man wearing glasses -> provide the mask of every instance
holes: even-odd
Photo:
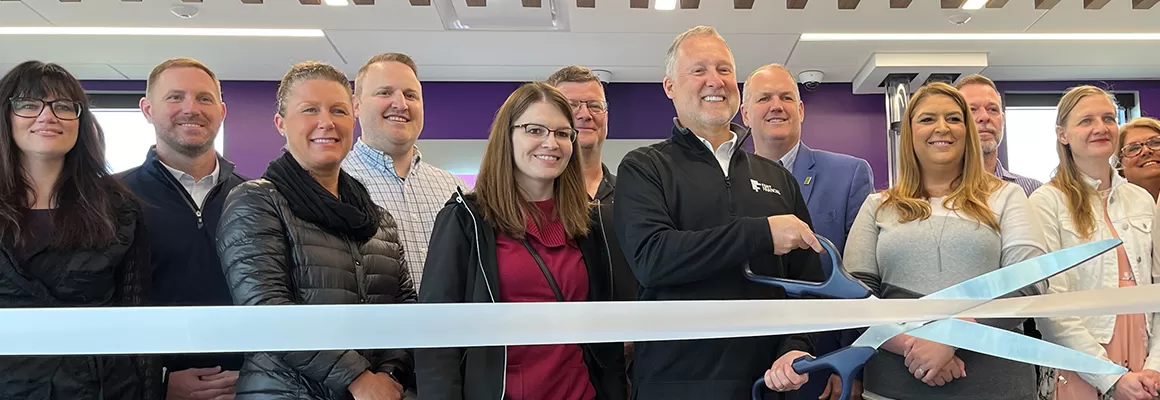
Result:
[[[546,82],[559,90],[569,101],[572,107],[575,126],[578,132],[577,143],[580,149],[583,175],[586,188],[590,197],[599,203],[601,216],[606,226],[606,234],[613,257],[616,298],[622,301],[636,299],[636,281],[623,259],[623,255],[611,227],[612,219],[612,206],[614,202],[616,178],[602,161],[602,148],[607,137],[608,125],[608,106],[602,84],[597,76],[588,68],[574,65],[562,68],[550,75]],[[627,351],[631,351],[630,344]]]
[[[560,91],[569,101],[573,108],[574,119],[578,134],[577,142],[581,150],[585,186],[591,197],[604,203],[612,203],[614,195],[615,177],[601,161],[601,150],[607,137],[608,121],[607,117],[608,106],[602,84],[597,76],[589,69],[581,66],[570,66],[559,69],[548,77],[547,83]]]
[[[608,125],[608,105],[602,84],[599,79],[589,68],[573,65],[559,69],[548,77],[546,83],[555,87],[568,99],[572,107],[575,126],[578,132],[577,143],[581,152],[582,170],[585,186],[590,197],[599,203],[601,216],[612,259],[615,300],[622,301],[637,300],[637,282],[626,262],[612,225],[616,178],[602,161],[602,148],[607,137]],[[626,364],[631,370],[632,343],[625,343]]]

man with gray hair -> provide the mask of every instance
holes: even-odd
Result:
[[[978,129],[984,161],[984,168],[1004,181],[1015,183],[1021,187],[1028,197],[1043,184],[1037,180],[1012,173],[1006,169],[998,159],[998,149],[1005,136],[1005,114],[1002,103],[1002,99],[993,81],[985,76],[977,74],[971,74],[960,79],[955,85],[967,102],[973,119]]]
[[[574,122],[578,132],[577,143],[580,147],[584,184],[591,198],[609,202],[614,194],[615,178],[601,161],[601,151],[608,134],[608,105],[603,86],[596,74],[586,67],[572,65],[560,69],[551,74],[546,81],[562,93],[570,102],[574,116]]]
[[[583,66],[572,65],[561,68],[549,76],[546,83],[553,86],[567,98],[572,108],[575,128],[578,132],[577,143],[581,153],[581,164],[584,183],[590,198],[597,202],[609,247],[612,267],[614,299],[618,301],[629,301],[637,299],[637,285],[618,242],[612,225],[616,178],[602,161],[601,152],[608,133],[608,103],[606,99],[603,84],[594,72]],[[630,368],[633,351],[633,344],[629,341],[625,346],[626,365]],[[631,381],[631,371],[626,371],[626,377]]]
[[[602,161],[602,149],[608,134],[608,115],[609,105],[606,99],[603,85],[593,71],[583,66],[572,65],[560,69],[549,76],[546,82],[560,91],[569,101],[572,107],[575,126],[578,132],[577,143],[580,150],[584,183],[590,197],[599,203],[602,218],[610,225],[613,220],[612,208],[615,198],[616,177]],[[632,273],[623,262],[623,254],[615,243],[610,243],[613,259],[616,299],[622,301],[635,299],[637,288]],[[606,232],[610,242],[615,242],[615,232]]]
[[[741,150],[749,131],[731,121],[738,111],[740,99],[733,57],[723,38],[711,27],[697,26],[676,37],[667,54],[663,88],[677,110],[669,139],[628,152],[619,166],[615,224],[618,237],[640,286],[640,300],[722,300],[785,299],[783,289],[747,280],[742,272],[748,268],[760,275],[816,282],[825,279],[817,253],[822,250],[810,228],[810,217],[797,183],[789,172],[772,161]],[[798,335],[636,343],[633,373],[633,399],[664,399],[749,398],[752,383],[759,378],[774,392],[765,392],[767,399],[783,399],[784,392],[800,388],[809,378],[792,370],[792,361],[813,351],[811,334]]]

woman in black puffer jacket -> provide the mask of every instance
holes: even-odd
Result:
[[[310,62],[295,65],[284,77],[278,92],[277,128],[287,139],[288,151],[271,163],[262,178],[239,185],[228,195],[219,227],[218,248],[235,305],[400,303],[417,301],[413,285],[403,259],[403,253],[393,217],[373,203],[364,186],[341,170],[339,165],[352,145],[354,121],[350,87],[345,74],[324,63]],[[399,399],[404,390],[413,388],[413,360],[409,350],[342,350],[247,354],[236,385],[236,399],[298,399],[321,400],[358,399]]]
[[[133,195],[107,172],[102,146],[103,132],[89,108],[82,86],[71,74],[58,65],[31,61],[16,66],[0,80],[0,175],[0,308],[98,307],[140,306],[147,286],[149,258],[140,207]],[[161,399],[161,361],[155,356],[106,355],[79,356],[0,356],[0,399],[44,400]]]

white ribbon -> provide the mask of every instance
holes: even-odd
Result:
[[[40,308],[0,310],[0,355],[71,355],[289,351],[356,349],[456,347],[728,338],[803,333],[959,317],[982,318],[1013,318],[1104,315],[1160,312],[1160,287],[1143,286],[993,300],[959,299],[943,300],[917,299],[692,301],[413,304],[183,307]],[[945,310],[959,310],[979,306],[957,314]]]

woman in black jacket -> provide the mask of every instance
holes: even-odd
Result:
[[[350,87],[345,74],[324,63],[306,62],[295,65],[284,77],[277,92],[276,129],[287,138],[287,153],[270,163],[262,178],[239,185],[228,195],[218,230],[219,251],[235,305],[402,303],[415,301],[415,292],[406,266],[394,219],[389,213],[374,204],[364,186],[339,168],[351,145],[355,120]],[[307,399],[311,400],[368,399],[399,399],[404,390],[413,387],[413,360],[408,350],[345,350],[247,354],[236,385],[236,399]]]
[[[430,244],[433,250],[427,257],[420,303],[488,302],[610,301],[614,292],[611,259],[597,208],[591,204],[582,183],[578,151],[572,151],[576,136],[570,104],[560,92],[545,83],[533,83],[518,88],[500,108],[493,123],[474,193],[456,193],[437,216]],[[428,349],[415,350],[419,395],[422,400],[526,400],[543,399],[564,400],[623,399],[628,395],[624,372],[623,342],[595,344]]]
[[[79,82],[59,65],[30,61],[14,67],[0,81],[3,116],[0,120],[0,253],[0,307],[17,308],[140,306],[146,289],[148,257],[140,206],[130,192],[108,173],[103,148],[103,132],[88,107],[87,98]],[[160,360],[151,356],[92,356],[0,357],[0,399],[160,399]]]

